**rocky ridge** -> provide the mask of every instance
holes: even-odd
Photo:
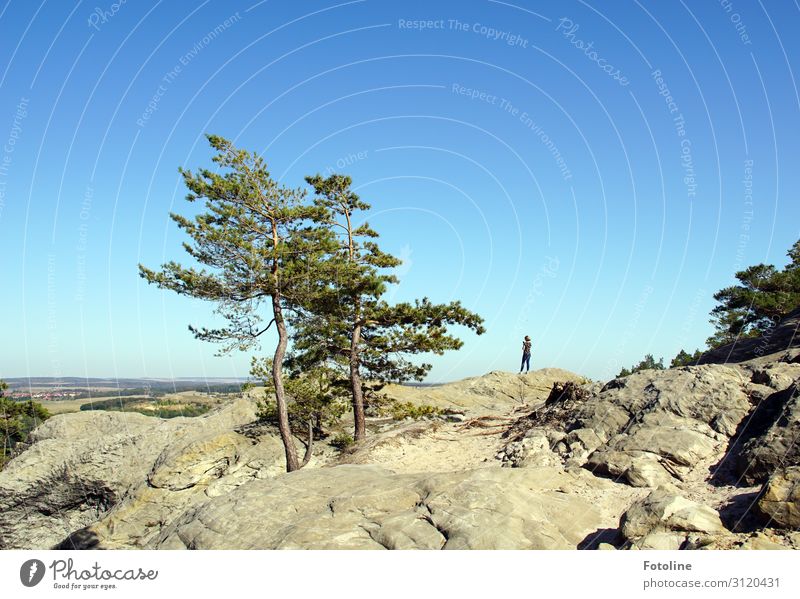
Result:
[[[32,433],[28,447],[0,472],[0,548],[269,548],[450,549],[454,548],[607,549],[800,548],[800,350],[792,344],[771,355],[755,355],[758,344],[741,361],[644,372],[599,384],[559,369],[546,369],[523,375],[498,372],[438,387],[388,387],[396,399],[447,408],[449,417],[407,422],[372,420],[370,439],[353,450],[340,452],[321,442],[310,465],[296,473],[283,473],[283,449],[271,428],[255,424],[254,403],[243,398],[203,417],[160,420],[132,413],[84,412],[53,417]]]

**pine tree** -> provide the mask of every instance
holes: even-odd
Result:
[[[715,332],[707,341],[708,347],[713,348],[732,342],[741,337],[749,337],[758,336],[772,327],[800,304],[800,239],[787,252],[790,262],[782,271],[772,265],[758,264],[737,272],[735,276],[739,283],[721,290],[714,294],[714,298],[719,304],[711,312],[711,321],[715,328]]]
[[[325,286],[320,272],[324,258],[333,248],[333,239],[328,228],[318,224],[327,218],[324,208],[304,202],[305,191],[281,186],[272,178],[262,157],[234,147],[229,141],[217,136],[208,136],[209,143],[217,153],[212,159],[225,174],[202,169],[196,173],[179,169],[189,192],[186,199],[191,203],[205,199],[205,211],[191,219],[174,213],[170,217],[191,239],[183,248],[201,268],[168,262],[157,272],[139,265],[140,276],[161,288],[215,303],[217,312],[227,321],[227,327],[215,329],[189,327],[196,338],[221,344],[221,353],[258,347],[261,336],[274,324],[278,335],[272,362],[272,380],[275,392],[278,427],[285,451],[287,471],[297,470],[300,466],[288,418],[283,378],[283,364],[288,344],[287,313],[313,303],[310,299]],[[264,327],[264,311],[270,320]]]
[[[675,357],[671,361],[670,368],[674,368],[684,366],[693,365],[697,364],[703,353],[702,351],[698,349],[692,354],[687,353],[685,350],[681,349]]]
[[[484,331],[481,318],[456,302],[448,304],[434,304],[427,299],[392,306],[382,299],[389,284],[398,282],[385,270],[400,265],[400,260],[382,251],[374,240],[379,235],[366,224],[355,226],[356,215],[371,208],[351,190],[351,178],[337,174],[326,178],[317,175],[306,179],[314,187],[316,204],[330,212],[329,228],[339,234],[339,248],[327,265],[330,270],[327,279],[333,282],[325,297],[317,295],[312,309],[306,309],[297,322],[296,361],[306,364],[330,362],[346,366],[352,398],[355,441],[362,440],[366,434],[365,415],[364,378],[373,383],[392,381],[422,380],[431,368],[430,364],[412,364],[407,356],[427,352],[441,354],[446,350],[461,348],[462,340],[448,333],[448,325],[463,325],[482,335]]]

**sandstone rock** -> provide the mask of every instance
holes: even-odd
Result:
[[[231,431],[226,431],[218,433],[206,435],[180,443],[168,446],[159,456],[148,476],[149,486],[176,491],[186,489],[202,483],[207,484],[225,474],[232,465],[236,464],[241,454],[251,444],[248,439]]]
[[[800,336],[798,332],[800,325],[800,309],[796,309],[767,334],[756,338],[741,338],[734,342],[704,353],[699,362],[703,364],[717,363],[718,364],[742,362],[784,352],[793,348],[800,347]]]
[[[666,545],[674,542],[679,537],[673,533],[696,532],[714,534],[726,533],[718,513],[711,508],[689,500],[660,488],[650,493],[647,497],[633,504],[625,513],[621,519],[621,532],[624,537],[640,546],[640,541],[648,539],[646,546],[653,548],[679,548],[677,547],[655,547],[656,544]],[[663,533],[657,536],[651,536],[658,533]]]
[[[111,518],[116,509],[120,511],[119,530],[128,532],[116,541],[122,546],[136,545],[136,541],[158,532],[170,515],[176,501],[188,498],[183,489],[199,486],[204,488],[235,465],[243,468],[254,464],[251,441],[230,429],[255,419],[252,402],[240,400],[202,417],[163,420],[134,413],[95,411],[59,415],[48,420],[31,434],[32,446],[10,462],[0,474],[0,548],[51,548],[76,531],[83,531],[79,537],[93,539],[97,533],[91,527],[104,518]],[[273,454],[271,461],[279,460],[281,454]],[[271,453],[261,455],[269,462]]]
[[[742,432],[742,437],[734,451],[736,466],[742,480],[749,484],[764,483],[778,468],[800,465],[800,384],[796,383],[784,390],[774,393],[760,403],[749,418],[746,426]]]
[[[771,539],[761,531],[748,539],[739,547],[742,550],[787,550],[789,548]]]
[[[548,549],[573,548],[601,523],[596,509],[587,501],[556,489],[586,487],[600,489],[604,483],[584,474],[576,474],[548,468],[488,469],[434,475],[414,474],[397,475],[375,466],[346,465],[330,468],[303,470],[266,481],[250,481],[225,496],[210,499],[180,517],[149,545],[154,548],[313,548],[341,548]]]
[[[762,385],[770,388],[776,391],[781,391],[791,386],[800,376],[800,363],[772,362],[760,367],[755,368],[751,379],[754,384]]]
[[[792,466],[778,471],[765,483],[759,498],[757,506],[760,511],[768,520],[768,525],[796,530],[800,529],[800,467]]]
[[[682,533],[667,531],[657,530],[649,533],[636,542],[637,549],[656,550],[676,550],[680,549],[686,541],[686,533]]]
[[[580,430],[590,429],[602,440],[608,440],[588,456],[585,466],[593,471],[624,480],[635,486],[658,486],[675,478],[685,479],[699,467],[725,454],[729,437],[734,434],[751,407],[746,388],[748,382],[737,369],[723,366],[702,366],[672,369],[665,371],[643,371],[622,379],[616,379],[605,386],[600,394],[580,406],[571,427]]]

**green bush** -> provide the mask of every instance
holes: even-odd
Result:
[[[330,445],[340,450],[344,450],[348,448],[354,444],[354,440],[352,436],[347,433],[343,432],[334,436],[330,441]]]
[[[30,432],[45,420],[50,417],[50,413],[39,403],[30,401],[18,402],[4,398],[4,391],[7,387],[4,381],[0,380],[0,436],[2,436],[2,451],[0,455],[0,468],[6,463],[14,448],[17,444],[25,440]]]
[[[395,402],[389,406],[389,414],[396,420],[402,420],[406,418],[411,418],[415,420],[431,417],[436,417],[444,415],[444,411],[433,406],[424,404],[420,405],[416,405],[409,402]]]

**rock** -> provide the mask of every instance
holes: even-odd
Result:
[[[755,338],[741,338],[734,342],[704,353],[698,362],[702,364],[715,364],[737,363],[772,355],[777,355],[793,348],[800,347],[800,335],[797,334],[800,327],[800,307],[790,313],[783,321],[763,335]]]
[[[685,479],[697,471],[697,467],[706,467],[724,455],[728,439],[734,433],[751,408],[746,388],[748,382],[736,368],[722,366],[700,366],[657,371],[644,371],[608,383],[600,394],[578,407],[573,424],[567,425],[573,430],[593,430],[599,440],[607,439],[589,455],[585,466],[593,471],[624,480],[635,486],[657,486],[675,479]]]
[[[583,383],[587,379],[579,375],[559,368],[544,368],[521,375],[509,372],[493,371],[481,376],[472,377],[459,381],[440,385],[417,387],[398,385],[388,385],[382,390],[389,398],[404,402],[432,405],[439,408],[465,412],[468,417],[489,412],[508,412],[509,408],[524,405],[537,405],[547,398],[554,383],[568,381]]]
[[[598,511],[585,499],[556,489],[603,488],[604,483],[584,473],[575,474],[552,468],[488,469],[438,474],[394,474],[376,466],[344,465],[338,467],[296,471],[268,481],[254,480],[232,490],[227,496],[212,498],[186,512],[149,544],[149,548],[213,548],[262,549],[273,548],[340,549],[425,548],[462,549],[551,549],[574,548],[588,534],[601,526]]]
[[[170,445],[159,456],[148,476],[148,481],[151,487],[177,491],[190,488],[198,484],[208,483],[223,476],[230,468],[238,462],[240,456],[251,443],[248,439],[231,431],[226,431],[188,440],[188,442]]]
[[[745,550],[785,550],[789,548],[780,544],[771,539],[763,532],[759,532],[748,539],[740,546],[740,549]]]
[[[616,547],[608,543],[599,543],[597,547],[598,550],[616,550]]]
[[[686,499],[663,488],[658,488],[643,499],[633,504],[623,515],[620,522],[622,535],[628,540],[642,547],[639,542],[646,540],[645,547],[652,548],[672,548],[677,549],[680,545],[672,547],[680,536],[685,541],[686,535],[677,535],[673,533],[682,533],[695,532],[713,534],[727,533],[717,512],[711,508]]]
[[[647,534],[636,543],[637,549],[662,550],[676,550],[681,549],[687,538],[685,533],[679,533],[668,531],[657,530]]]
[[[606,475],[620,481],[624,481],[636,487],[655,487],[672,482],[673,478],[660,464],[659,456],[653,453],[637,451],[621,451],[602,449],[592,453],[584,467],[594,473]]]
[[[768,520],[767,525],[795,530],[800,529],[800,467],[792,466],[778,471],[765,483],[757,503],[757,507],[763,516]]]
[[[796,383],[784,390],[774,393],[760,403],[749,417],[733,455],[738,473],[743,481],[751,485],[765,482],[778,468],[800,465],[800,384]]]
[[[768,387],[776,391],[781,391],[791,386],[800,376],[800,363],[772,362],[755,369],[752,375],[752,383]]]
[[[559,435],[552,436],[546,428],[535,428],[529,430],[521,440],[510,443],[501,450],[498,455],[504,466],[517,468],[549,466],[560,467],[562,462],[558,454],[551,450],[551,441],[560,444]],[[564,437],[563,432],[560,437]]]
[[[257,445],[230,429],[256,420],[252,402],[240,400],[201,417],[162,420],[135,413],[87,411],[55,416],[31,433],[31,447],[10,462],[0,473],[0,548],[50,548],[71,537],[73,545],[79,541],[93,547],[104,519],[108,530],[117,529],[116,536],[108,534],[109,546],[133,546],[156,533],[175,515],[175,508],[189,501],[195,487],[198,492],[211,491],[220,477],[227,476],[226,484],[233,486],[258,475],[281,463],[281,454],[269,440]]]

